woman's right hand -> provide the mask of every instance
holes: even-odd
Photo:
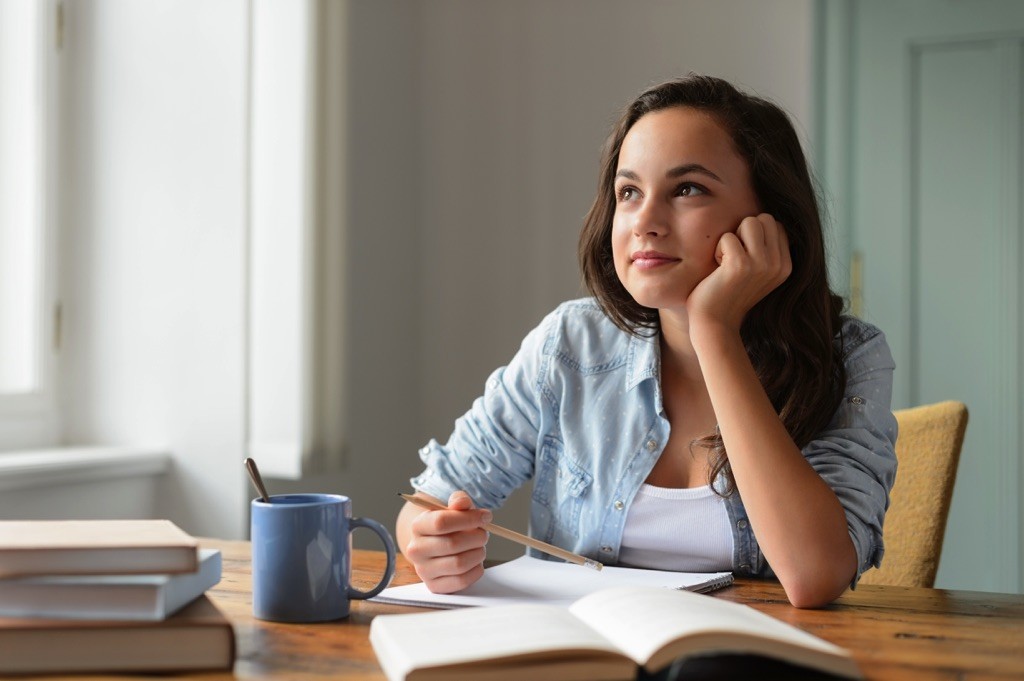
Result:
[[[404,555],[413,565],[417,573],[432,593],[450,593],[464,589],[478,580],[484,573],[483,563],[488,535],[482,526],[492,521],[491,511],[484,509],[476,509],[469,495],[459,490],[450,496],[447,510],[427,511],[407,501],[399,516],[397,531]]]

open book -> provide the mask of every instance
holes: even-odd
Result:
[[[370,641],[389,681],[475,680],[498,681],[507,679],[616,681],[636,678],[638,665],[655,674],[678,658],[716,654],[756,654],[850,678],[863,678],[847,651],[747,606],[689,592],[653,587],[616,587],[588,595],[566,608],[537,604],[525,604],[424,613],[378,616],[371,622]]]
[[[733,575],[728,572],[706,573],[692,573],[607,566],[599,571],[568,563],[524,556],[514,560],[487,568],[482,578],[464,590],[450,594],[434,594],[422,582],[387,588],[371,600],[385,603],[440,608],[507,605],[521,603],[541,603],[566,607],[585,595],[615,586],[647,586],[680,589],[702,593],[727,586],[733,582]]]

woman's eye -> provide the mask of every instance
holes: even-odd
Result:
[[[677,195],[685,197],[690,196],[696,196],[705,194],[706,192],[703,187],[692,183],[682,183],[677,189]]]
[[[638,194],[637,190],[631,186],[624,186],[617,190],[616,195],[618,201],[629,201],[635,199]]]

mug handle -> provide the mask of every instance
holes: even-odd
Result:
[[[392,537],[383,525],[376,521],[368,518],[350,518],[350,532],[359,526],[372,530],[380,537],[385,547],[387,562],[385,574],[377,585],[365,593],[349,585],[348,592],[349,597],[355,599],[367,599],[377,595],[389,584],[394,574],[396,565],[396,549]]]

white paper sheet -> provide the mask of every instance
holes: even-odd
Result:
[[[518,603],[544,603],[566,607],[579,598],[599,590],[615,586],[649,586],[700,592],[704,592],[726,586],[732,582],[732,574],[728,572],[708,573],[691,573],[616,567],[605,567],[599,571],[573,564],[545,560],[525,556],[487,569],[483,577],[465,590],[452,594],[433,594],[421,583],[388,588],[371,600],[387,603],[442,608],[504,605]]]

